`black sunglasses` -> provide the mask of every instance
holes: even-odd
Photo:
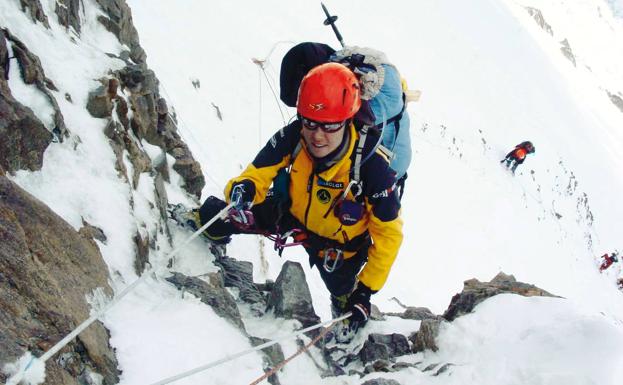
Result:
[[[301,116],[300,118],[304,127],[310,131],[314,131],[319,128],[324,132],[329,133],[333,133],[338,131],[346,125],[346,121],[326,123],[314,121]]]

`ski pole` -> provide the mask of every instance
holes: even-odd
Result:
[[[331,16],[329,12],[325,5],[321,2],[321,6],[324,12],[327,17],[323,24],[325,25],[329,25],[332,27],[333,31],[335,34],[342,47],[345,47],[345,45],[342,37],[335,24],[335,23],[338,18],[339,17],[335,15]]]

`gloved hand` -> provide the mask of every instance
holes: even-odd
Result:
[[[360,282],[359,282],[356,289],[349,296],[346,306],[346,310],[353,313],[349,319],[354,323],[358,324],[358,327],[363,326],[368,320],[371,310],[370,298],[372,294],[372,290]]]
[[[234,208],[239,211],[247,209],[251,207],[255,194],[255,186],[253,182],[247,179],[237,182],[235,182],[232,186],[230,197],[230,202],[234,202]]]

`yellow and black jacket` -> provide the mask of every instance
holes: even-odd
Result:
[[[307,151],[300,133],[301,125],[299,121],[295,121],[275,134],[241,175],[229,181],[225,189],[225,197],[229,197],[232,184],[245,180],[251,180],[255,187],[254,205],[263,202],[278,171],[291,165],[289,189],[291,204],[289,211],[308,231],[316,235],[336,242],[344,252],[344,258],[350,258],[357,252],[352,247],[353,241],[370,236],[373,242],[368,251],[368,261],[359,275],[359,281],[374,291],[378,291],[384,284],[397,254],[402,241],[402,221],[400,217],[400,203],[396,189],[395,173],[390,169],[388,159],[378,149],[372,154],[378,137],[369,135],[364,146],[364,154],[370,154],[369,158],[361,164],[361,177],[365,212],[363,218],[353,225],[348,226],[342,225],[329,207],[341,196],[351,180],[355,149],[360,133],[350,124],[346,154],[329,168],[322,171],[316,171],[313,159]],[[296,154],[294,150],[300,141],[303,149]],[[356,200],[351,190],[346,199]]]

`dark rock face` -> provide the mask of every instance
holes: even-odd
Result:
[[[20,0],[20,4],[23,12],[24,12],[30,15],[31,19],[35,22],[40,21],[46,28],[50,28],[48,20],[42,8],[41,4],[39,0]]]
[[[221,267],[224,277],[224,285],[227,287],[235,287],[239,289],[240,299],[245,302],[251,304],[258,315],[262,315],[266,306],[266,302],[264,297],[253,282],[253,266],[251,262],[240,261],[227,257],[214,260],[214,264]]]
[[[68,28],[71,27],[79,34],[80,32],[80,0],[57,0],[55,8],[55,12],[57,15],[59,24],[60,24]]]
[[[359,352],[359,357],[363,363],[373,362],[379,360],[388,360],[403,355],[408,354],[410,350],[407,338],[403,335],[397,333],[386,335],[373,333],[368,336],[368,340],[364,344],[362,348]]]
[[[13,172],[22,169],[27,169],[33,171],[41,169],[43,161],[43,154],[45,150],[52,141],[53,136],[44,126],[28,107],[24,106],[14,99],[8,86],[8,67],[11,63],[8,58],[8,52],[4,37],[0,34],[0,82],[0,164],[7,172]]]
[[[174,123],[168,114],[168,108],[165,101],[158,96],[158,81],[153,72],[143,64],[128,66],[117,72],[116,78],[102,79],[102,86],[90,93],[87,108],[93,117],[111,119],[105,133],[111,140],[117,159],[116,167],[122,177],[132,181],[133,187],[137,186],[139,175],[144,172],[160,172],[165,180],[169,179],[165,158],[164,166],[156,169],[147,155],[129,134],[129,129],[139,140],[144,139],[151,144],[158,146],[175,158],[173,169],[183,177],[185,190],[191,194],[200,197],[205,181],[199,164],[194,158],[188,147],[176,132]],[[135,174],[129,176],[122,160],[124,149],[128,150]],[[119,86],[129,91],[129,105],[118,93]],[[120,124],[110,117],[116,117]],[[130,108],[133,116],[129,118]],[[164,212],[165,206],[160,209]]]
[[[320,319],[315,313],[313,306],[310,292],[306,281],[304,272],[300,264],[292,261],[285,262],[279,275],[276,280],[268,302],[268,309],[273,309],[276,316],[288,319],[295,319],[301,322],[304,327],[310,326],[320,322]]]
[[[243,322],[234,299],[225,287],[222,277],[218,274],[213,273],[208,275],[208,282],[198,278],[189,277],[179,273],[175,273],[170,277],[166,279],[175,285],[178,289],[187,291],[197,297],[204,303],[212,307],[216,314],[228,320],[246,334]]]
[[[114,34],[118,38],[120,42],[127,45],[130,49],[130,58],[136,63],[144,63],[146,59],[146,54],[140,45],[137,31],[133,24],[132,19],[131,10],[124,0],[96,0],[107,17],[103,16],[98,17],[98,20],[105,26],[107,30]]]
[[[0,362],[13,362],[27,350],[39,356],[59,341],[80,323],[90,317],[90,308],[85,299],[85,295],[90,294],[97,288],[103,288],[109,295],[107,268],[94,241],[81,235],[47,207],[5,177],[0,177],[0,346]],[[83,332],[51,360],[47,362],[46,384],[79,384],[77,379],[89,371],[97,372],[104,377],[103,384],[113,384],[118,382],[117,362],[109,343],[108,331],[97,321]],[[0,383],[7,380],[0,373]]]
[[[413,343],[412,352],[415,353],[423,351],[429,349],[435,352],[439,350],[435,341],[435,340],[439,333],[439,328],[441,321],[438,319],[428,319],[421,322],[419,331],[414,334],[410,339]]]
[[[21,76],[26,84],[33,85],[41,92],[45,95],[55,112],[54,117],[54,127],[51,129],[57,140],[62,142],[64,138],[70,136],[65,125],[63,116],[61,112],[55,97],[50,91],[59,91],[52,81],[46,77],[38,57],[29,51],[25,44],[24,44],[7,30],[4,30],[5,37],[12,43],[13,52],[19,66]]]
[[[267,371],[273,368],[278,364],[285,360],[285,358],[281,347],[279,344],[275,344],[266,348],[262,349],[264,365],[264,370]],[[251,343],[254,347],[261,345],[270,341],[271,340],[251,336],[249,338]],[[267,381],[272,385],[279,385],[280,382],[276,373],[268,377]]]
[[[486,299],[498,294],[505,293],[512,293],[527,296],[547,296],[552,297],[555,296],[533,285],[519,282],[511,275],[507,275],[503,273],[499,273],[493,280],[487,283],[483,283],[475,279],[465,281],[463,291],[453,296],[450,304],[443,316],[446,320],[451,321],[460,316],[471,312],[475,306]]]
[[[390,358],[389,350],[387,346],[383,344],[374,342],[374,341],[367,340],[358,354],[360,359],[363,363],[374,362],[378,360],[389,360]]]

